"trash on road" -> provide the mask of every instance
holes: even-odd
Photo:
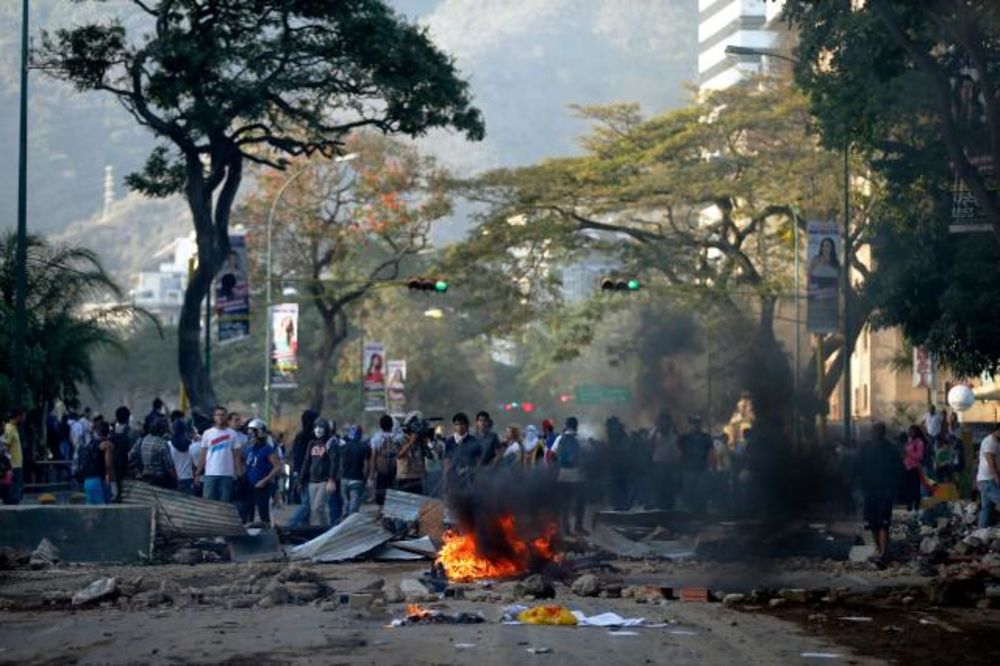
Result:
[[[474,613],[464,612],[452,614],[437,610],[423,607],[417,604],[409,604],[407,608],[407,615],[403,618],[395,619],[390,623],[389,627],[398,627],[419,624],[480,624],[486,621],[482,613],[478,611]]]
[[[574,626],[578,624],[578,619],[570,610],[562,606],[554,605],[543,605],[521,611],[517,616],[518,621],[527,624],[563,626]]]
[[[525,650],[530,654],[553,654],[553,649],[546,647],[530,647]]]
[[[645,618],[625,618],[613,612],[607,612],[592,616],[587,616],[580,611],[572,611],[573,616],[576,618],[578,624],[582,626],[611,627],[634,627],[643,625],[645,622]]]

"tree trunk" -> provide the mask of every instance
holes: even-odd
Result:
[[[346,317],[341,309],[321,311],[324,323],[322,344],[316,354],[316,363],[310,401],[310,408],[321,414],[325,399],[326,387],[330,377],[335,353],[347,336]]]
[[[198,406],[207,414],[216,403],[216,396],[201,353],[201,324],[202,304],[209,292],[217,266],[211,266],[206,264],[199,249],[199,264],[186,288],[178,326],[178,360],[179,372],[191,405]]]

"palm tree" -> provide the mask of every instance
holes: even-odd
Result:
[[[75,401],[80,385],[93,385],[94,379],[91,357],[95,350],[104,346],[120,347],[125,328],[122,323],[135,312],[134,308],[117,304],[123,294],[93,251],[79,247],[55,247],[39,236],[28,236],[27,243],[27,329],[25,372],[28,398],[33,407],[57,400]],[[12,361],[15,290],[15,256],[16,238],[13,232],[7,232],[0,240],[0,351],[0,405],[10,405],[13,397]]]

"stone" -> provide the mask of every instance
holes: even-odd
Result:
[[[140,607],[147,608],[152,608],[157,607],[163,604],[167,601],[166,595],[158,589],[136,593],[132,598],[133,603]]]
[[[777,608],[783,606],[787,604],[787,600],[783,598],[771,598],[768,603],[770,608]]]
[[[291,600],[298,603],[308,603],[313,601],[323,595],[324,591],[322,586],[313,582],[287,582],[284,586]]]
[[[72,605],[83,605],[91,603],[99,602],[112,598],[117,592],[117,580],[113,577],[109,577],[96,580],[74,594],[72,600]]]
[[[400,591],[408,601],[421,601],[430,594],[428,588],[418,580],[410,578],[406,578],[400,581]]]
[[[731,606],[743,603],[746,599],[746,595],[738,593],[731,593],[725,594],[722,598],[722,603],[727,606]]]
[[[530,594],[538,597],[542,597],[547,587],[545,580],[540,574],[534,574],[525,578],[519,582],[524,595]]]
[[[922,555],[930,556],[940,554],[946,551],[946,548],[941,538],[936,536],[929,536],[931,537],[926,537],[921,541],[919,549]]]
[[[372,606],[375,597],[371,594],[365,593],[349,594],[347,605],[350,610],[355,611],[362,611],[366,610]]]
[[[600,591],[600,580],[594,574],[584,574],[576,579],[572,584],[571,589],[577,596],[588,597],[597,596]]]
[[[224,602],[224,607],[227,609],[233,609],[250,608],[254,606],[258,603],[258,599],[256,597],[249,595],[241,595],[228,598]]]
[[[389,585],[383,591],[383,597],[386,603],[401,603],[405,601],[405,596],[399,587],[395,585]]]
[[[190,565],[201,563],[203,559],[201,550],[196,548],[181,548],[173,554],[171,559],[175,564]]]
[[[42,538],[35,550],[30,554],[29,567],[34,570],[44,569],[55,565],[59,562],[61,557],[59,549],[47,538]]]
[[[286,585],[276,580],[272,580],[265,588],[264,592],[259,599],[263,602],[266,598],[273,605],[280,605],[288,603],[291,596]]]
[[[43,603],[52,604],[62,604],[69,603],[73,595],[66,591],[58,590],[54,590],[52,591],[47,591],[42,593],[40,598]]]
[[[876,547],[873,545],[860,545],[858,546],[853,546],[849,552],[849,560],[852,562],[865,562],[876,553]]]

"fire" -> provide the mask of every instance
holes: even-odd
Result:
[[[549,562],[558,559],[551,543],[558,530],[554,524],[550,525],[541,536],[527,542],[517,535],[515,521],[513,515],[505,515],[498,520],[496,534],[503,542],[498,550],[506,554],[490,557],[485,556],[481,551],[474,535],[448,531],[443,536],[443,544],[439,552],[436,562],[443,567],[449,580],[457,582],[468,582],[476,580],[509,578],[527,571],[538,562]]]
[[[406,614],[409,619],[423,619],[429,617],[433,614],[433,611],[424,608],[418,604],[409,604],[407,607]]]

